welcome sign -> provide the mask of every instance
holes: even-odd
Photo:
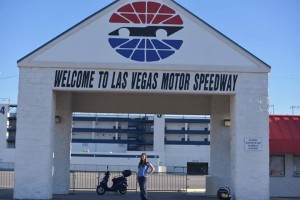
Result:
[[[54,89],[75,90],[89,90],[110,91],[115,90],[138,91],[151,91],[162,92],[166,91],[179,92],[190,92],[194,93],[205,92],[213,92],[230,93],[235,92],[238,79],[238,74],[224,73],[208,73],[186,72],[157,72],[147,71],[125,70],[56,70],[55,72],[53,85]]]

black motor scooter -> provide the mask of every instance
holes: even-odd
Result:
[[[110,187],[108,187],[108,183],[110,175],[110,173],[107,166],[107,171],[105,172],[105,176],[103,177],[101,181],[97,187],[96,191],[98,195],[102,195],[105,194],[106,191],[118,192],[119,190],[120,194],[125,194],[127,191],[127,181],[126,177],[128,177],[132,174],[131,170],[126,170],[122,171],[122,176],[116,177],[112,179],[113,183],[114,184]]]

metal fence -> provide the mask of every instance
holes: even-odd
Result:
[[[159,173],[154,173],[149,177],[147,185],[147,189],[150,191],[172,191],[185,190],[186,192],[187,186],[187,175],[184,173],[173,173],[157,172]],[[82,171],[71,171],[70,176],[70,189],[74,190],[83,189],[95,189],[100,182],[104,176],[105,171],[98,172]],[[137,173],[133,171],[132,175],[127,178],[128,190],[138,190]],[[121,176],[121,172],[115,172],[110,171],[110,177],[109,184],[112,184],[112,178],[116,177]]]
[[[70,189],[74,190],[83,189],[93,189],[95,190],[97,186],[100,182],[104,176],[104,171],[99,172],[93,171],[94,172],[88,171],[71,171],[70,174]],[[131,176],[127,177],[128,188],[126,189],[131,190],[137,190],[137,184],[136,179],[137,175],[134,171]],[[112,183],[112,179],[115,177],[121,176],[121,172],[111,171],[110,172],[110,178],[108,184],[109,188],[110,187]]]
[[[184,173],[174,173],[176,172],[169,173],[163,172],[159,172],[157,173],[153,173],[149,178],[147,184],[147,190],[152,191],[178,191],[185,190],[186,192],[187,186],[187,175]]]
[[[172,191],[185,190],[186,192],[187,186],[187,177],[186,173],[182,173],[174,172],[170,173],[162,172],[158,172],[152,174],[149,178],[147,188],[150,191]],[[96,171],[70,171],[70,190],[96,190],[97,186],[104,176],[105,171],[98,172]],[[14,188],[14,170],[4,170],[0,169],[0,188]],[[127,178],[128,190],[133,190],[137,191],[138,189],[137,177],[137,173],[133,171],[132,175]],[[116,177],[121,176],[121,172],[111,171],[110,179],[108,184],[112,184],[112,178]]]

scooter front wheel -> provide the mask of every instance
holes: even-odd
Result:
[[[104,195],[105,194],[106,190],[103,186],[99,185],[98,184],[96,191],[98,195]]]
[[[125,194],[127,191],[127,187],[125,186],[121,186],[119,189],[120,194]]]

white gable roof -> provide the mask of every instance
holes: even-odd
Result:
[[[113,3],[84,20],[44,45],[18,61],[18,67],[92,68],[142,69],[173,70],[214,71],[245,72],[270,72],[270,67],[266,64],[228,38],[194,15],[186,10],[175,2],[170,0],[122,0]],[[165,28],[172,27],[180,27],[180,29],[169,35],[161,35],[157,34],[155,37],[149,36],[150,33],[147,27],[155,28],[158,26]],[[134,40],[138,42],[132,51],[125,49],[129,46],[122,43],[117,46],[109,41],[114,38],[121,39],[127,38],[126,42]],[[146,32],[138,36],[136,35],[121,35],[121,32],[114,32],[123,27],[131,31],[135,28]],[[159,54],[154,42],[163,43],[159,42],[164,40],[163,44],[167,44],[171,50],[160,51],[170,55],[164,58],[164,54]],[[148,50],[154,53],[158,60],[148,62],[146,58]],[[149,11],[137,10],[136,5],[142,6],[149,5],[146,9],[150,9],[150,4],[154,11]],[[138,51],[142,53],[136,55],[145,56],[140,61],[134,60],[133,53]],[[174,47],[166,41],[181,41]],[[155,10],[155,5],[161,5],[159,9]],[[155,23],[153,18],[161,16]],[[175,17],[180,19],[173,23],[172,21]],[[149,49],[148,43],[154,47]],[[126,52],[134,52],[127,56]],[[153,17],[148,21],[143,16],[147,18]],[[145,52],[139,49],[146,48]],[[137,16],[140,21],[135,21]],[[163,21],[165,16],[168,21]],[[164,6],[165,10],[158,10],[163,8]]]

